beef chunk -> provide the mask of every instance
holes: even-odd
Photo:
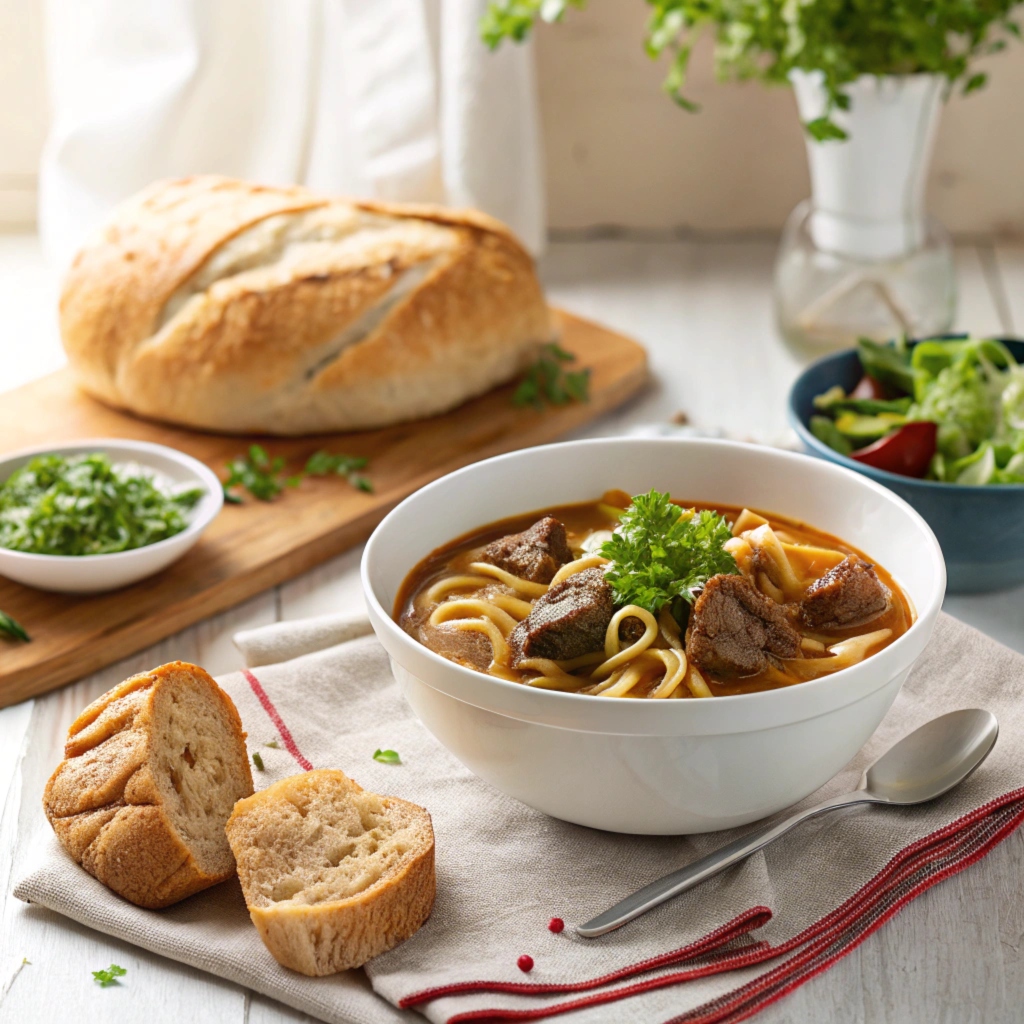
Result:
[[[574,558],[568,545],[564,525],[554,517],[546,516],[522,533],[508,535],[492,542],[483,551],[481,559],[530,582],[549,583],[559,568]]]
[[[553,587],[536,601],[529,616],[515,627],[509,638],[513,665],[527,658],[539,657],[557,660],[570,659],[602,649],[607,628],[614,612],[612,591],[601,570],[594,568],[579,572]]]
[[[800,655],[800,635],[788,621],[783,607],[766,597],[744,576],[719,574],[708,580],[693,607],[686,636],[686,648],[689,658],[699,667],[720,678],[727,678],[754,675],[767,669],[770,654],[780,658],[794,658]]]
[[[799,620],[810,629],[833,628],[860,625],[878,617],[887,609],[891,595],[888,589],[877,576],[872,565],[851,554],[809,587],[799,608]]]

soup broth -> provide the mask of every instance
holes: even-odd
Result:
[[[772,514],[723,505],[674,501],[682,509],[713,512],[725,518],[734,537],[724,547],[734,555],[738,572],[708,581],[692,603],[677,602],[673,611],[629,615],[618,604],[607,627],[587,608],[592,650],[566,658],[515,657],[536,619],[540,627],[550,626],[551,602],[579,573],[579,592],[587,585],[604,586],[593,574],[608,568],[599,552],[602,544],[618,526],[629,496],[611,491],[600,500],[559,506],[490,523],[434,551],[408,574],[396,600],[395,617],[404,630],[438,654],[464,666],[527,685],[593,695],[678,698],[735,695],[792,685],[842,669],[888,646],[911,627],[913,616],[911,605],[889,573],[847,542],[807,525]],[[528,530],[549,517],[563,525],[570,554],[547,582],[530,581],[487,561],[487,546]],[[752,658],[758,670],[745,673],[741,664],[763,633],[766,639]],[[877,614],[856,615],[858,608],[876,608]],[[818,620],[839,608],[832,621]],[[842,618],[853,607],[853,620]]]

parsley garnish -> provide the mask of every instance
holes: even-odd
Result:
[[[547,403],[554,406],[564,405],[571,401],[586,402],[589,398],[589,386],[590,370],[586,368],[574,371],[565,370],[564,364],[574,362],[576,357],[553,342],[544,346],[538,359],[526,372],[512,396],[513,404],[521,407],[530,406],[541,408]]]
[[[25,629],[13,618],[0,610],[0,635],[8,638],[25,642],[29,642],[31,638]]]
[[[124,976],[128,971],[124,968],[115,964],[111,964],[109,968],[92,972],[93,978],[100,986],[105,988],[118,984],[117,978]]]
[[[261,772],[265,771],[265,767],[261,755],[257,752],[252,752],[252,760],[256,768]]]
[[[367,466],[369,460],[365,457],[357,457],[344,454],[334,454],[321,450],[310,456],[305,468],[305,474],[312,476],[322,476],[336,474],[342,477],[359,490],[369,493],[374,489],[370,480],[357,472]]]
[[[119,552],[148,546],[184,531],[190,523],[186,514],[204,495],[201,487],[175,491],[159,486],[151,473],[130,465],[115,465],[103,452],[75,456],[45,455],[35,457],[0,485],[0,547],[28,553],[69,556],[83,556]]]
[[[611,539],[603,544],[600,554],[610,560],[604,575],[612,587],[617,605],[635,604],[654,614],[680,599],[692,604],[695,590],[717,573],[736,574],[736,560],[721,546],[733,536],[724,517],[710,510],[697,512],[685,511],[671,502],[670,495],[654,491],[634,497],[630,508],[625,511]]]
[[[395,751],[390,749],[386,750],[377,749],[373,755],[373,759],[381,763],[396,765],[401,764],[400,755]]]
[[[231,488],[238,486],[242,487],[258,500],[269,501],[278,496],[291,481],[284,480],[281,475],[285,464],[284,457],[271,458],[262,446],[253,443],[249,450],[248,456],[234,459],[227,464],[229,475],[223,486],[226,500],[232,503],[241,503],[241,498],[230,492]]]
[[[271,501],[287,487],[298,487],[305,476],[323,476],[333,474],[340,476],[361,491],[372,492],[373,488],[370,479],[356,472],[368,465],[368,458],[319,451],[310,456],[304,470],[292,476],[284,477],[285,459],[279,456],[271,458],[262,446],[253,444],[247,456],[234,459],[227,464],[229,476],[223,484],[225,501],[234,504],[242,504],[242,498],[231,488],[242,487],[258,500]]]

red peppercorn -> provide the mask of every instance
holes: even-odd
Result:
[[[526,972],[531,971],[534,965],[534,959],[530,956],[525,954],[518,957],[517,964],[521,971]]]
[[[564,922],[561,918],[555,917],[550,920],[547,928],[553,933],[561,933],[565,928]]]

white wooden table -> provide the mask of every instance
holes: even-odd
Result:
[[[177,657],[198,662],[215,674],[239,668],[242,662],[230,639],[237,630],[280,620],[361,607],[357,576],[359,551],[354,551],[56,694],[0,711],[0,1024],[62,1022],[272,1024],[310,1019],[260,996],[89,930],[38,907],[26,907],[10,895],[15,836],[44,824],[38,801],[46,778],[59,759],[65,728],[81,707],[128,674]],[[677,241],[672,239],[578,240],[556,242],[542,264],[552,301],[635,336],[649,348],[656,382],[647,393],[588,432],[595,435],[616,433],[685,410],[695,424],[768,441],[785,433],[784,398],[798,365],[778,340],[772,326],[770,280],[774,243]],[[766,1024],[836,1022],[1015,1022],[1024,1020],[1024,835],[1017,833],[980,863],[926,893],[839,964],[756,1018]],[[31,237],[0,237],[0,308],[4,309],[5,333],[0,338],[0,392],[62,364],[53,318],[54,288]],[[959,249],[960,324],[978,333],[1024,333],[1024,252],[979,244]],[[1024,590],[991,596],[948,598],[946,610],[1024,652]],[[113,962],[129,969],[120,987],[101,990],[89,973]],[[24,957],[29,963],[8,983]],[[22,782],[29,797],[21,807]]]

